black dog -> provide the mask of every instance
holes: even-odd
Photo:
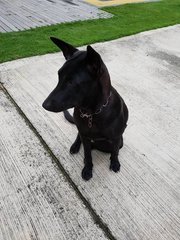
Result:
[[[87,51],[80,51],[67,43],[61,40],[52,37],[51,39],[62,51],[66,60],[65,64],[58,70],[59,80],[58,84],[55,88],[44,102],[43,106],[46,110],[54,112],[59,112],[63,111],[65,116],[70,122],[74,122],[78,129],[78,134],[76,139],[69,151],[73,154],[79,151],[81,143],[82,141],[84,148],[84,163],[85,165],[82,171],[82,179],[89,180],[92,176],[92,168],[93,168],[91,152],[92,149],[97,149],[111,154],[110,159],[110,169],[117,173],[120,169],[120,164],[118,158],[119,149],[123,147],[123,137],[122,135],[127,125],[128,115],[128,110],[126,105],[123,100],[117,92],[111,85],[109,73],[105,65],[100,56],[91,46],[87,46]],[[74,107],[74,118],[65,110]]]

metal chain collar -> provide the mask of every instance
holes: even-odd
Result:
[[[109,104],[109,100],[112,94],[110,91],[110,94],[108,98],[107,99],[106,103],[101,106],[100,109],[96,110],[96,112],[91,114],[87,113],[83,113],[81,109],[79,109],[80,113],[80,117],[82,118],[86,118],[84,117],[88,118],[88,127],[91,128],[92,128],[92,125],[93,115],[97,115],[102,112],[103,108],[104,108]]]

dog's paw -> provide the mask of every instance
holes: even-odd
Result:
[[[87,181],[92,178],[92,169],[89,169],[89,168],[85,166],[82,171],[82,178]]]
[[[79,152],[80,146],[81,145],[75,143],[73,144],[72,145],[70,149],[70,153],[72,154],[75,154]]]
[[[117,161],[113,161],[111,160],[110,166],[110,170],[114,171],[115,172],[121,171],[120,170],[120,166],[121,166],[118,160]]]

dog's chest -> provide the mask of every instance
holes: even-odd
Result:
[[[76,125],[79,131],[82,135],[87,136],[93,139],[94,138],[96,138],[103,137],[102,124],[100,119],[97,119],[97,117],[92,115],[88,115],[84,114],[83,116],[77,111],[74,112],[74,117]]]

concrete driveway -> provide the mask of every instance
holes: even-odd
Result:
[[[83,151],[73,156],[69,154],[69,149],[77,133],[75,126],[68,123],[61,113],[57,114],[46,112],[41,106],[42,102],[57,83],[57,70],[65,62],[61,53],[51,54],[24,59],[6,63],[0,65],[0,166],[0,240],[23,240],[36,239],[40,240],[83,239],[154,240],[180,240],[180,106],[180,50],[179,46],[180,38],[180,25],[146,32],[109,42],[94,44],[93,46],[102,56],[109,70],[113,85],[123,97],[127,103],[130,113],[130,117],[127,129],[125,133],[125,144],[119,155],[122,167],[120,173],[115,174],[109,170],[109,155],[94,151],[93,154],[94,164],[93,179],[87,182],[83,181],[80,176],[83,165]]]

